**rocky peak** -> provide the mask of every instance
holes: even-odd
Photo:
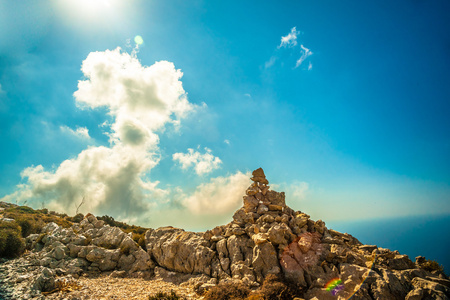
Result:
[[[355,295],[357,299],[450,299],[450,282],[442,271],[429,269],[429,261],[419,256],[414,264],[406,255],[371,245],[364,245],[351,235],[327,228],[322,220],[313,221],[305,212],[295,211],[286,205],[285,193],[271,190],[263,170],[259,168],[252,173],[252,183],[243,194],[243,206],[235,212],[230,223],[216,227],[203,233],[191,232],[169,226],[150,230],[145,233],[145,250],[117,227],[111,227],[91,214],[86,215],[83,220],[69,228],[63,228],[54,223],[47,224],[40,234],[30,235],[27,239],[27,248],[33,251],[28,258],[34,267],[37,278],[33,285],[26,281],[21,285],[34,287],[35,292],[54,285],[55,273],[43,267],[76,277],[86,272],[108,272],[113,276],[155,276],[163,279],[168,276],[192,283],[203,289],[213,286],[219,282],[238,281],[257,289],[268,275],[273,274],[289,278],[299,283],[304,291],[304,299],[347,299]],[[339,283],[333,294],[326,288],[329,282]]]

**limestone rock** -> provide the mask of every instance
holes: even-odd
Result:
[[[262,168],[258,168],[252,172],[253,177],[251,179],[252,181],[261,183],[262,184],[267,184],[269,183],[266,177]]]
[[[187,232],[181,229],[170,227],[163,227],[147,233],[145,238],[147,247],[148,254],[161,266],[169,270],[185,273],[197,274],[202,273],[209,276],[211,273],[211,262],[217,253],[210,248],[210,242],[204,239],[201,234],[192,232]]]
[[[272,243],[268,242],[267,243],[257,244],[253,249],[253,255],[252,266],[256,274],[256,279],[259,283],[263,282],[265,277],[269,274],[277,274],[281,271],[278,259],[278,255],[276,250]]]
[[[243,197],[244,206],[243,207],[245,212],[247,213],[252,212],[256,212],[259,202],[254,196],[250,196],[248,195]]]
[[[36,279],[33,284],[33,288],[39,291],[43,292],[47,292],[53,290],[55,287],[55,277],[54,272],[47,268],[44,268],[41,273]]]
[[[407,255],[396,255],[396,256],[388,261],[388,266],[393,269],[396,270],[402,270],[411,269],[415,268],[415,264],[411,261]]]
[[[272,191],[271,190],[267,192],[267,198],[270,203],[270,204],[284,207],[286,206],[285,201],[285,194],[284,192],[278,193],[280,192]]]

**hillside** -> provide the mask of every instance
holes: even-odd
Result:
[[[204,232],[190,232],[174,227],[147,229],[118,222],[108,216],[96,217],[92,214],[71,216],[4,203],[0,203],[0,253],[4,256],[20,255],[19,259],[3,259],[0,268],[0,287],[6,299],[97,299],[96,288],[107,294],[106,283],[117,299],[142,299],[156,293],[161,285],[166,293],[172,289],[187,299],[291,299],[375,299],[450,299],[450,281],[438,263],[419,257],[413,263],[408,256],[372,245],[363,245],[353,236],[327,228],[322,220],[313,221],[305,212],[295,211],[286,205],[285,194],[271,190],[262,168],[253,172],[252,185],[245,191],[242,208],[236,211],[231,222]]]

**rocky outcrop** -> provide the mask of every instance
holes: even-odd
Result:
[[[293,210],[286,205],[285,194],[271,190],[262,168],[253,171],[252,182],[243,196],[243,207],[235,212],[230,223],[201,233],[189,232],[179,228],[169,227],[148,230],[145,234],[145,251],[132,238],[117,227],[111,227],[89,213],[80,223],[68,228],[63,228],[54,223],[47,224],[40,234],[30,235],[26,240],[28,249],[32,250],[30,263],[36,275],[31,278],[19,277],[19,281],[29,281],[30,293],[49,290],[58,280],[57,276],[71,276],[75,278],[86,272],[110,272],[112,277],[139,276],[149,276],[154,274],[157,278],[178,283],[194,284],[201,292],[222,281],[240,281],[252,287],[258,287],[269,274],[282,275],[300,284],[305,292],[303,298],[309,299],[347,299],[353,296],[357,299],[448,299],[450,295],[450,282],[444,273],[437,271],[429,272],[425,266],[425,260],[419,256],[415,264],[405,255],[372,245],[364,245],[351,235],[328,229],[322,220],[314,221],[306,213]],[[333,280],[339,282],[339,290],[331,291],[325,287]]]
[[[216,256],[216,252],[211,249],[211,243],[203,238],[201,234],[192,232],[187,232],[181,229],[170,227],[165,227],[154,230],[148,230],[145,237],[148,254],[158,265],[170,270],[190,274],[203,274],[211,276],[212,269],[211,267],[212,261]]]
[[[41,258],[40,265],[51,269],[60,268],[66,270],[69,275],[77,276],[86,271],[95,272],[102,272],[116,270],[121,270],[125,271],[132,276],[144,276],[145,272],[149,273],[155,265],[147,252],[142,249],[131,237],[118,228],[105,225],[103,221],[99,220],[90,213],[79,224],[75,224],[69,228],[63,228],[54,223],[49,223],[42,229],[42,233],[30,235],[26,240],[28,248],[37,252]]]

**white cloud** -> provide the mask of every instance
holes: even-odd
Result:
[[[41,166],[32,166],[22,171],[21,175],[26,182],[18,186],[15,192],[2,198],[3,201],[24,201],[31,200],[37,203],[44,202],[48,208],[70,213],[74,212],[73,204],[79,202],[85,195],[87,203],[80,210],[110,214],[115,217],[132,219],[138,216],[151,206],[151,199],[163,198],[168,192],[157,187],[158,181],[152,182],[145,178],[149,171],[159,163],[158,147],[159,139],[156,131],[163,129],[166,124],[176,123],[189,112],[196,108],[188,101],[180,79],[182,75],[181,71],[176,69],[172,63],[165,61],[157,62],[149,67],[143,66],[136,58],[118,48],[112,51],[93,52],[83,61],[82,70],[86,80],[79,81],[77,90],[74,94],[77,105],[83,109],[107,108],[112,118],[110,137],[111,146],[90,147],[78,154],[76,158],[66,160],[53,170],[46,170]],[[63,125],[62,130],[81,137],[89,137],[87,128],[79,128],[75,131]],[[199,166],[199,171],[206,167]]]
[[[297,36],[299,33],[296,29],[296,27],[293,27],[288,35],[284,36],[281,37],[281,42],[278,48],[285,47],[293,47],[297,45]]]
[[[312,70],[313,66],[311,62],[309,62],[308,67],[308,71]]]
[[[88,139],[92,138],[90,137],[88,129],[85,127],[77,127],[75,131],[67,126],[60,126],[60,129],[62,132],[70,134],[81,139]]]
[[[222,162],[219,158],[212,155],[212,151],[208,148],[205,147],[205,153],[203,154],[191,148],[189,148],[187,153],[175,153],[172,157],[174,161],[178,161],[181,165],[181,169],[186,169],[193,166],[197,174],[200,175],[206,174],[211,172],[214,170],[219,168]]]
[[[173,63],[165,61],[157,62],[149,67],[142,66],[138,60],[127,53],[122,52],[120,47],[112,51],[98,52],[91,52],[82,65],[82,70],[87,79],[78,82],[78,90],[74,94],[78,105],[93,108],[104,106],[108,108],[111,115],[117,118],[117,123],[126,122],[127,119],[133,119],[142,124],[149,130],[153,131],[161,128],[167,123],[175,121],[183,117],[195,107],[188,101],[180,79],[183,75],[181,71],[175,69]]]
[[[227,177],[219,177],[211,179],[209,183],[199,185],[192,195],[184,199],[183,203],[192,213],[200,215],[218,215],[232,213],[242,205],[243,197],[247,188],[251,183],[250,178],[252,174],[248,173],[245,174],[238,172]]]
[[[291,197],[298,200],[304,200],[306,196],[307,192],[309,188],[309,184],[305,182],[302,182],[296,181],[290,185],[289,188],[290,197]]]
[[[305,59],[312,55],[314,53],[309,49],[307,48],[302,45],[301,46],[301,53],[302,53],[301,57],[297,60],[295,68],[299,67]]]
[[[230,141],[227,139],[225,139],[224,142],[225,144],[230,145]]]

